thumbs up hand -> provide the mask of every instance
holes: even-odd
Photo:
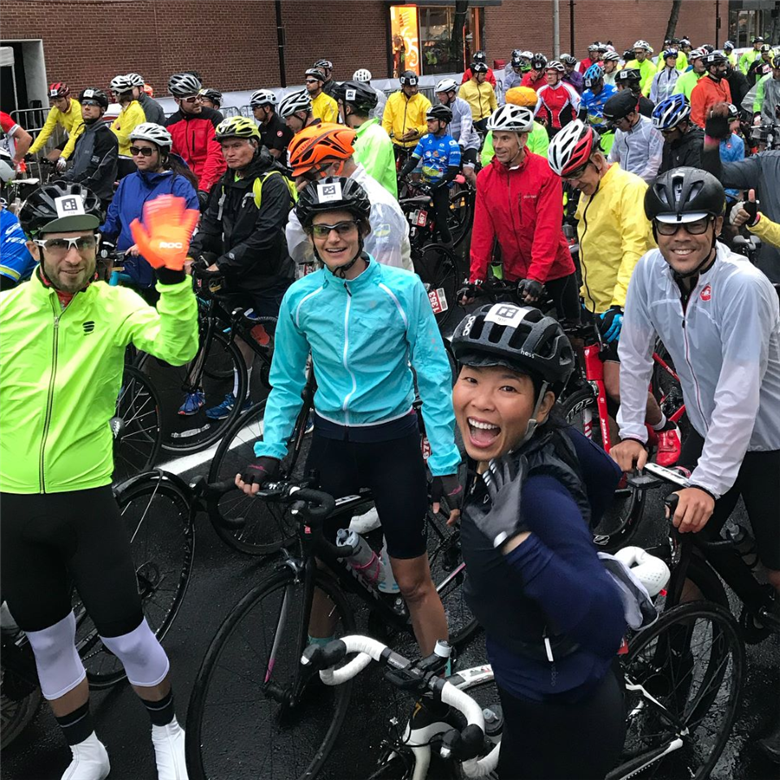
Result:
[[[748,200],[736,203],[732,208],[729,221],[734,226],[739,227],[746,225],[753,228],[757,223],[759,219],[758,206],[759,205],[755,195],[755,189],[748,190]]]

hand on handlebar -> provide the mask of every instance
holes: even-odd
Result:
[[[480,293],[481,285],[480,281],[470,282],[466,281],[463,285],[457,292],[456,296],[459,303],[463,306],[471,304]]]
[[[633,439],[625,439],[611,448],[609,454],[622,470],[627,473],[637,469],[642,469],[648,461],[648,452],[645,446],[637,440]]]
[[[537,303],[542,297],[545,289],[543,284],[533,279],[520,279],[517,284],[517,294],[519,299],[528,303]]]
[[[251,496],[256,495],[262,488],[264,484],[275,479],[279,472],[280,466],[280,461],[275,458],[263,456],[258,459],[257,463],[249,464],[246,466],[242,474],[236,474],[235,481],[236,486],[246,494]]]
[[[671,515],[673,524],[677,529],[679,533],[696,533],[704,527],[712,515],[715,507],[715,499],[704,489],[693,486],[673,493],[665,501],[668,510],[667,516]]]

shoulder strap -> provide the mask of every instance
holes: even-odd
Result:
[[[289,178],[277,170],[272,170],[255,179],[252,186],[255,205],[259,211],[262,201],[262,187],[266,180],[272,175],[279,175],[283,177],[284,181],[288,188],[293,203],[297,202],[298,194],[294,184]]]

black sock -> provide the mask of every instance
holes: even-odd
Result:
[[[155,701],[142,700],[147,710],[153,725],[158,726],[164,726],[170,724],[173,720],[175,716],[173,693],[171,689],[161,700]]]
[[[72,712],[60,717],[55,717],[62,730],[68,745],[75,745],[82,742],[94,732],[94,723],[89,708],[89,702],[87,702],[80,707]]]

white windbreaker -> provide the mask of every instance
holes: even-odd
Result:
[[[621,437],[646,441],[645,412],[648,385],[653,369],[652,354],[656,336],[660,337],[672,358],[680,380],[690,424],[706,440],[702,454],[691,480],[719,498],[733,486],[746,451],[780,451],[780,310],[777,293],[768,278],[741,255],[732,253],[724,244],[717,243],[717,257],[712,267],[700,276],[683,313],[680,292],[671,270],[658,249],[651,250],[638,261],[629,285],[619,346],[621,404],[618,416]]]

